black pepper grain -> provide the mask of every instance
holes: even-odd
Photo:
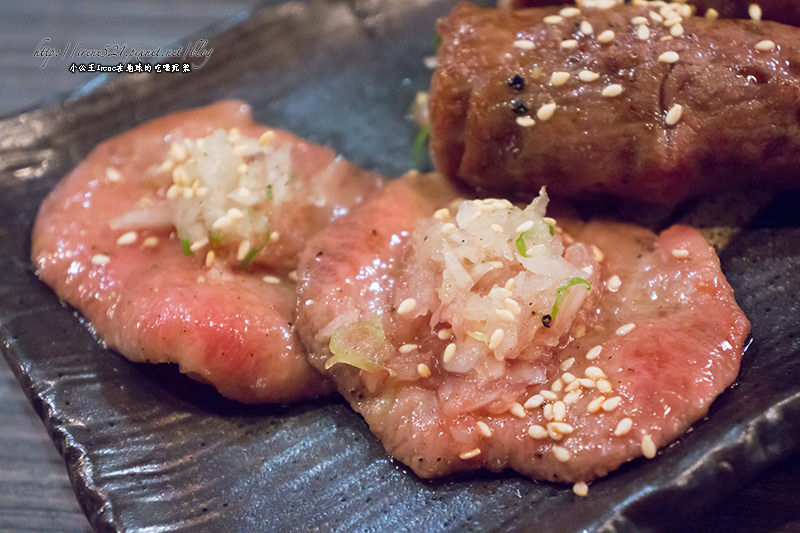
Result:
[[[544,316],[543,314],[541,321],[542,321],[542,325],[546,328],[550,328],[552,324],[552,318],[550,314],[545,314]]]
[[[520,75],[516,73],[513,77],[509,78],[507,82],[509,87],[516,91],[523,91],[525,84],[525,79]]]
[[[524,115],[528,113],[529,109],[522,101],[517,99],[512,99],[509,104],[513,112],[517,115]]]

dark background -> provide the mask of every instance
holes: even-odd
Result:
[[[208,25],[230,16],[254,3],[250,1],[220,2],[198,1],[170,2],[163,0],[112,2],[99,1],[63,2],[38,0],[26,2],[0,2],[0,64],[3,70],[0,79],[0,115],[7,115],[43,101],[57,101],[59,94],[72,91],[91,80],[91,74],[72,74],[67,71],[70,62],[53,57],[43,69],[41,59],[33,55],[43,39],[50,38],[50,45],[60,49],[68,42],[79,42],[86,47],[101,48],[108,42],[154,48],[165,46],[187,34],[198,32]],[[90,529],[78,506],[67,477],[63,462],[6,364],[0,364],[0,516],[0,531],[37,530],[82,531]],[[686,531],[800,531],[800,457],[795,456],[780,463],[700,517],[692,517],[686,524]]]

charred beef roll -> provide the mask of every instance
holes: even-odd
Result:
[[[771,22],[716,20],[690,16],[682,4],[625,5],[609,9],[547,8],[514,11],[480,8],[465,2],[437,23],[442,41],[430,93],[431,148],[438,170],[477,189],[480,194],[497,194],[528,199],[545,184],[552,196],[612,195],[673,205],[693,195],[752,186],[785,189],[800,186],[800,29]]]

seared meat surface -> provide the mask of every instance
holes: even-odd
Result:
[[[791,189],[800,185],[800,29],[775,23],[683,17],[680,13],[651,6],[628,5],[606,10],[570,8],[567,12],[556,7],[524,10],[481,9],[465,2],[437,23],[442,42],[430,92],[431,147],[438,170],[474,187],[481,193],[530,198],[543,184],[554,197],[606,194],[672,205],[694,195],[749,186]]]

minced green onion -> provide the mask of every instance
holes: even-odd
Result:
[[[266,188],[266,196],[267,200],[273,200],[274,198],[272,185],[268,185]]]
[[[530,231],[523,232],[519,235],[515,241],[516,247],[521,256],[527,257],[527,247],[525,242],[525,238],[531,235],[532,230],[528,230]]]
[[[264,246],[259,247],[255,247],[251,248],[242,260],[239,266],[245,267],[249,265],[254,259]]]
[[[420,168],[423,166],[425,157],[425,152],[431,133],[430,125],[426,125],[421,127],[413,142],[412,155],[416,168]]]
[[[573,286],[581,284],[585,286],[587,290],[591,290],[591,286],[587,280],[577,277],[573,277],[565,284],[558,289],[556,293],[556,298],[550,315],[553,320],[556,316],[559,309],[563,303],[569,288]]]
[[[191,249],[191,243],[189,239],[181,238],[180,241],[182,251],[185,256],[193,256],[194,254],[192,250]]]

